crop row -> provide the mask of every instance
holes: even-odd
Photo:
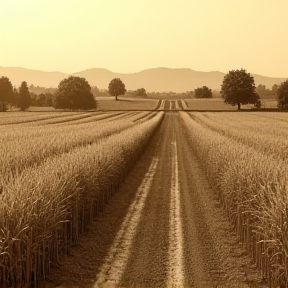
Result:
[[[228,115],[232,113],[226,113],[219,117],[219,114],[207,113],[202,114],[200,113],[190,113],[191,117],[204,126],[223,135],[233,139],[255,149],[256,150],[263,153],[268,157],[272,157],[276,159],[288,159],[287,124],[283,125],[280,121],[270,121],[264,120],[261,122],[257,116],[256,121],[253,115],[241,114],[242,118],[234,114],[235,118],[233,119]]]
[[[23,127],[18,125],[15,127],[0,127],[2,131],[0,139],[0,190],[13,175],[18,174],[31,165],[36,166],[47,158],[67,152],[79,146],[91,145],[93,142],[98,141],[102,138],[119,132],[130,127],[140,121],[139,119],[143,118],[141,121],[148,119],[147,112],[143,112],[131,117],[126,116],[124,120],[113,121],[105,122],[104,121],[87,123],[82,123],[78,125],[71,125],[32,127]]]
[[[209,180],[215,188],[228,216],[246,247],[264,276],[268,277],[274,285],[287,285],[288,277],[288,174],[287,163],[283,160],[277,160],[254,148],[247,145],[239,138],[232,138],[227,135],[200,123],[184,112],[180,112],[183,126],[189,137],[191,146],[201,162]],[[265,137],[258,141],[259,146],[265,146]],[[271,140],[267,133],[266,140]],[[225,128],[225,123],[223,123],[223,131]]]
[[[36,280],[43,279],[49,272],[52,265],[57,265],[60,256],[69,253],[71,245],[77,243],[80,233],[84,231],[93,220],[111,193],[115,191],[139,157],[150,138],[161,122],[163,117],[163,113],[159,113],[149,120],[87,146],[76,148],[64,155],[48,158],[37,167],[29,167],[4,186],[1,196],[0,213],[0,287],[15,287],[23,283],[31,283],[32,279]]]
[[[22,114],[15,112],[12,113],[5,113],[0,115],[0,124],[3,125],[19,124],[28,123],[36,121],[41,121],[65,117],[71,117],[78,116],[81,113],[74,112],[60,112],[62,113],[56,112],[38,113],[32,112],[34,113],[26,112],[28,113],[22,112],[21,111]]]
[[[104,120],[110,120],[108,121],[124,118],[131,118],[128,120],[136,121],[153,112],[107,112],[109,113],[97,112],[82,113],[76,112],[51,112],[53,113],[36,114],[28,113],[21,115],[17,115],[10,113],[9,116],[4,116],[0,115],[0,127],[3,126],[9,125],[9,127],[13,126],[17,124],[24,125],[24,124],[30,127],[37,126],[52,124],[82,124],[86,123],[99,121]]]
[[[36,166],[38,165],[47,158],[65,153],[80,146],[86,146],[98,141],[102,138],[117,133],[134,125],[134,122],[126,121],[125,120],[112,122],[95,124],[93,123],[82,126],[83,127],[77,125],[76,129],[68,129],[64,125],[62,130],[57,129],[53,134],[47,133],[45,127],[41,127],[39,131],[38,137],[29,137],[29,128],[22,127],[22,132],[24,135],[26,129],[26,138],[20,140],[15,139],[11,141],[5,141],[0,142],[0,187],[5,185],[6,182],[12,177],[20,173],[29,166]],[[53,132],[53,127],[49,130]]]
[[[224,112],[220,113],[207,112],[203,113],[198,114],[214,122],[219,123],[225,123],[227,126],[242,130],[246,130],[248,129],[255,132],[260,132],[264,134],[271,134],[277,136],[288,136],[287,125],[287,119],[284,117],[288,114],[281,115],[277,115],[283,113],[268,113],[264,114],[260,112],[256,113],[249,113],[249,117],[247,113],[239,113],[235,114],[235,113]]]

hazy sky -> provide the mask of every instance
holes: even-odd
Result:
[[[227,72],[232,69],[245,68],[249,72],[269,76],[288,77],[288,0],[0,0],[0,66],[32,68],[47,71],[76,72],[90,68],[106,68],[115,72],[131,73],[154,67],[189,68],[200,71],[217,71]]]

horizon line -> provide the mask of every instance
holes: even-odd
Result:
[[[4,66],[0,65],[0,68],[8,68],[22,69],[40,72],[49,73],[58,73],[65,74],[70,76],[90,70],[96,69],[103,70],[116,74],[123,74],[127,75],[140,73],[149,70],[163,69],[174,70],[190,70],[194,72],[207,73],[218,73],[227,74],[227,73],[217,70],[203,71],[199,70],[195,70],[191,68],[184,67],[178,68],[174,68],[161,66],[152,68],[148,68],[134,72],[118,72],[112,71],[106,68],[100,67],[95,67],[89,68],[75,72],[64,72],[57,70],[51,70],[51,71],[39,69],[22,67],[18,66]],[[253,75],[255,75],[270,78],[283,78],[288,79],[288,76],[267,76],[262,74],[249,72],[244,68],[247,72]],[[236,69],[232,69],[228,71],[231,71]],[[241,69],[243,68],[238,68]]]

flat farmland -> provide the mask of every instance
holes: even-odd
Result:
[[[225,112],[194,112],[182,110],[184,103],[170,100],[153,103],[162,111],[60,112],[1,113],[0,120],[0,287],[42,287],[176,287],[262,287],[266,283],[273,287],[283,287],[287,286],[288,176],[287,160],[288,118],[286,113],[258,112],[237,113]]]
[[[186,108],[189,110],[209,110],[214,111],[212,110],[227,111],[235,111],[237,110],[237,106],[232,106],[228,104],[225,104],[222,98],[199,99],[196,98],[192,99],[185,99],[185,101],[188,107]],[[277,100],[265,99],[261,99],[262,106],[260,107],[264,108],[273,109],[277,108]],[[245,105],[241,105],[241,109],[246,110],[250,110],[255,107],[254,106],[253,104],[249,104]]]
[[[98,106],[97,109],[100,110],[154,110],[156,107],[158,100],[153,99],[141,98],[136,98],[126,97],[120,96],[116,102],[115,97],[97,97]]]
[[[219,98],[200,99],[194,98],[196,99],[185,99],[186,104],[187,102],[188,109],[193,110],[223,110],[232,111],[237,110],[237,106],[232,106],[224,103],[223,99]],[[254,106],[250,104],[248,105],[242,105],[242,109],[250,109]]]

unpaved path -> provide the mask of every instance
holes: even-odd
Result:
[[[188,138],[183,131],[178,114],[171,112],[165,115],[162,125],[151,141],[145,152],[118,192],[114,195],[87,234],[83,236],[81,244],[73,249],[71,255],[63,259],[61,267],[53,272],[51,276],[54,283],[63,287],[130,287],[255,287],[252,283],[259,281],[259,276],[250,261],[244,249],[238,242],[237,238],[228,223],[212,189],[209,185],[206,177],[201,168],[201,164],[189,146]]]

